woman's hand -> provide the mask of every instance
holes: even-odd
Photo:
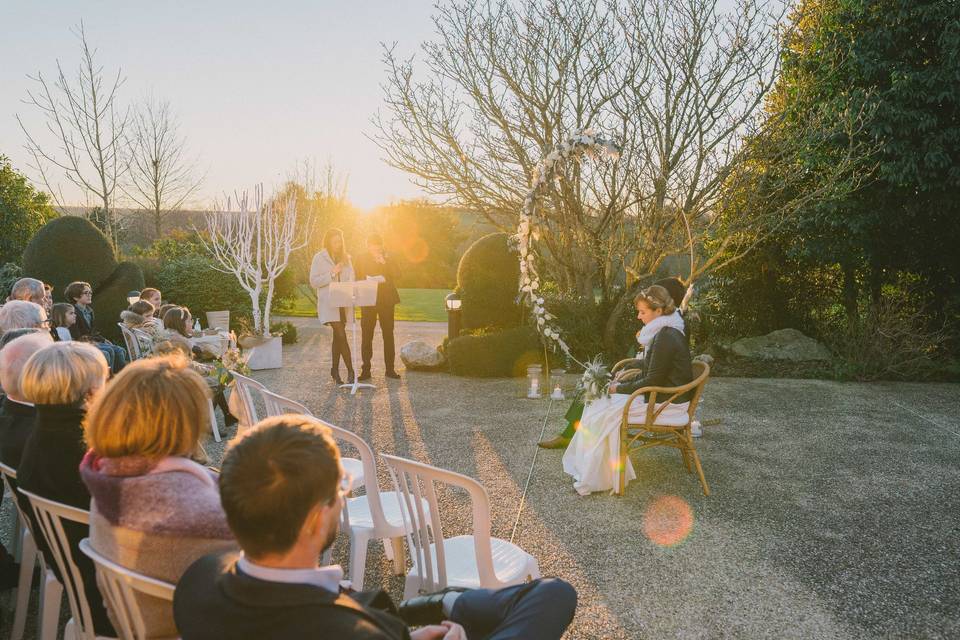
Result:
[[[611,382],[608,388],[608,393],[611,394],[615,394],[617,391],[618,384],[615,382]]]
[[[340,274],[342,270],[342,266],[339,262],[332,268],[331,273],[332,275],[336,276]]]

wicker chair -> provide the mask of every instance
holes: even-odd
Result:
[[[619,483],[617,490],[618,495],[623,495],[625,489],[627,460],[631,451],[659,446],[667,446],[679,449],[688,472],[692,472],[695,467],[705,495],[709,496],[709,488],[703,472],[700,460],[695,449],[691,432],[691,425],[706,382],[709,377],[710,370],[707,364],[700,362],[693,362],[692,367],[694,378],[689,384],[678,387],[646,387],[636,390],[630,397],[624,407],[620,431],[620,450],[618,464]],[[688,391],[693,391],[693,396],[690,400],[686,423],[681,425],[658,424],[658,418],[669,403]],[[644,393],[649,394],[644,423],[631,423],[629,414],[631,406],[638,396],[642,402]]]

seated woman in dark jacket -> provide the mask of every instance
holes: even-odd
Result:
[[[584,410],[580,425],[563,456],[564,471],[574,477],[574,488],[583,495],[596,491],[615,489],[618,476],[616,464],[619,453],[619,430],[625,406],[632,393],[644,387],[676,387],[685,385],[693,380],[690,352],[683,333],[672,325],[669,319],[675,311],[674,302],[664,287],[652,286],[640,293],[635,300],[639,320],[645,323],[640,338],[645,347],[645,374],[629,382],[612,382],[609,389],[610,397],[592,401]],[[688,420],[689,393],[675,399],[660,412],[656,422],[662,424],[686,424]],[[637,397],[630,406],[629,415],[631,422],[644,422],[647,408],[646,402]],[[636,478],[631,462],[627,459],[623,462],[626,466],[626,482]]]
[[[68,328],[73,340],[91,342],[103,353],[112,373],[117,373],[128,363],[127,351],[122,347],[114,344],[102,337],[95,328],[94,313],[92,305],[93,294],[91,284],[84,282],[78,281],[70,283],[65,289],[64,294],[66,301],[74,305],[76,313],[74,324]]]
[[[109,373],[104,357],[93,345],[72,341],[55,343],[33,354],[24,367],[20,384],[25,399],[36,406],[36,423],[25,444],[18,470],[18,488],[51,500],[86,510],[90,509],[90,495],[80,476],[79,467],[86,451],[82,425],[88,404],[103,388]],[[79,550],[79,541],[88,536],[88,526],[66,521],[63,528],[70,543],[73,559],[81,573],[97,636],[115,637],[115,633],[106,614],[96,582],[95,570],[91,560]],[[32,530],[38,534],[37,545],[45,555],[47,566],[59,574],[58,568],[35,522]],[[25,496],[17,495],[24,513],[33,514]]]

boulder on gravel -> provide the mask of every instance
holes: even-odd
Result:
[[[442,353],[439,352],[437,348],[423,341],[417,340],[405,344],[401,347],[400,354],[401,359],[405,366],[409,370],[434,370],[442,367],[445,363],[445,359]]]
[[[714,362],[714,358],[709,354],[704,353],[696,356],[693,359],[694,362],[702,362],[708,366],[712,366]]]
[[[763,360],[772,360],[796,362],[811,361],[828,361],[832,359],[830,352],[824,345],[795,329],[781,329],[762,336],[751,337],[738,340],[730,346],[730,351],[735,355],[740,357]]]

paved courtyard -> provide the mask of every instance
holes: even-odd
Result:
[[[375,389],[353,397],[334,388],[329,376],[329,336],[314,320],[298,319],[300,343],[284,349],[284,368],[254,374],[272,390],[299,400],[322,418],[361,434],[376,450],[413,458],[479,478],[491,496],[493,535],[514,540],[538,558],[543,574],[561,576],[576,585],[581,599],[569,638],[815,638],[960,637],[960,386],[941,384],[845,384],[812,380],[714,379],[707,384],[700,418],[720,420],[697,442],[712,495],[704,498],[695,477],[686,473],[675,451],[646,452],[633,458],[638,476],[623,498],[601,495],[578,497],[561,468],[559,451],[540,451],[518,522],[518,508],[547,411],[547,434],[557,431],[565,405],[518,398],[518,381],[456,378],[442,373],[404,372],[401,381],[384,380],[381,365],[375,362]],[[366,586],[385,585],[399,599],[403,580],[392,576],[381,547],[371,544],[366,573]],[[446,535],[466,532],[471,522],[465,499],[448,494],[443,515]],[[415,338],[440,343],[446,325],[402,323],[398,328],[397,346]],[[346,566],[346,540],[341,536],[334,556]],[[5,615],[0,637],[7,637],[11,615]],[[212,457],[220,459],[222,448],[208,445]],[[4,504],[4,522],[9,523],[9,504]],[[381,487],[389,483],[381,468]]]

